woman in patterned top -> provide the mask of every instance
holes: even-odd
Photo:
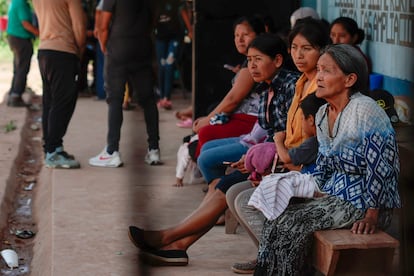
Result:
[[[399,162],[398,149],[393,128],[385,112],[371,99],[362,94],[367,88],[368,69],[364,58],[360,52],[351,45],[339,44],[328,46],[323,52],[317,64],[317,96],[325,99],[328,103],[320,108],[316,116],[319,151],[314,179],[323,193],[315,192],[315,197],[303,203],[289,205],[285,211],[274,221],[266,221],[260,242],[257,265],[254,275],[302,275],[311,268],[309,259],[313,232],[322,229],[349,228],[353,234],[373,234],[377,228],[384,228],[389,225],[393,208],[399,208],[401,204],[398,189]]]
[[[233,185],[247,179],[248,175],[241,161],[237,162],[250,146],[270,137],[274,132],[283,130],[286,126],[286,114],[293,96],[298,75],[283,68],[284,57],[288,55],[285,43],[281,38],[274,34],[261,34],[252,41],[248,49],[248,69],[254,80],[262,85],[261,100],[259,122],[256,129],[244,137],[220,139],[208,142],[205,146],[214,142],[211,146],[209,155],[213,163],[217,164],[219,173],[211,172],[214,177],[209,184],[209,188],[206,195],[196,210],[176,225],[156,231],[144,230],[135,226],[129,226],[129,237],[134,244],[141,249],[141,255],[144,261],[150,264],[173,265],[188,265],[187,251],[189,247],[210,230],[227,208],[225,192]],[[232,166],[236,163],[240,165],[233,173],[225,174],[226,167],[222,161],[230,161]],[[204,147],[199,159],[203,160]],[[206,179],[206,172],[201,170]]]

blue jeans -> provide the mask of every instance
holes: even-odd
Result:
[[[223,165],[223,161],[235,162],[239,160],[241,156],[247,152],[248,148],[240,143],[240,137],[230,137],[232,138],[227,138],[212,140],[204,144],[201,150],[200,156],[198,157],[197,162],[200,170],[207,183],[209,183],[213,180],[221,177],[225,174],[227,166]]]
[[[174,73],[177,56],[179,43],[176,39],[164,40],[156,39],[156,49],[158,69],[158,80],[161,99],[166,98],[169,100],[171,98],[171,94],[174,78]]]

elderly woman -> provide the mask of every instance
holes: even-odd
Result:
[[[398,191],[399,159],[395,133],[385,112],[371,99],[361,94],[366,88],[368,73],[366,62],[361,53],[351,45],[339,44],[328,46],[323,52],[317,64],[317,96],[325,99],[328,103],[319,109],[316,117],[319,152],[316,171],[313,178],[322,193],[315,192],[315,197],[303,203],[291,204],[279,217],[272,221],[266,221],[260,242],[257,267],[254,275],[304,275],[310,268],[309,259],[313,232],[322,229],[348,228],[355,234],[373,234],[377,227],[384,228],[390,223],[393,208],[400,208],[400,199]]]

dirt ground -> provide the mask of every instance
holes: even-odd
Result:
[[[15,162],[15,174],[11,176],[9,184],[11,185],[11,192],[7,196],[7,202],[10,206],[5,210],[9,210],[7,224],[0,232],[1,249],[12,249],[18,252],[19,260],[19,268],[11,270],[2,259],[0,263],[0,275],[28,275],[33,254],[33,238],[37,231],[32,215],[32,202],[33,194],[36,188],[37,178],[43,163],[42,159],[43,157],[41,145],[41,110],[29,110],[28,115],[22,130],[22,144],[23,146],[19,155]],[[31,102],[36,106],[40,104],[41,98],[35,95],[31,97]]]

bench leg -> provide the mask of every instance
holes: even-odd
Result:
[[[326,256],[328,257],[329,264],[328,269],[326,275],[326,276],[330,276],[334,275],[339,258],[340,254],[340,252],[336,250],[334,250],[330,256]]]
[[[386,275],[391,275],[393,262],[395,252],[395,248],[388,248],[384,249],[384,257],[385,255],[384,266]]]
[[[315,268],[322,273],[327,276],[331,276],[334,275],[339,258],[340,254],[340,251],[331,249],[321,243],[315,243],[314,246],[313,263]]]

